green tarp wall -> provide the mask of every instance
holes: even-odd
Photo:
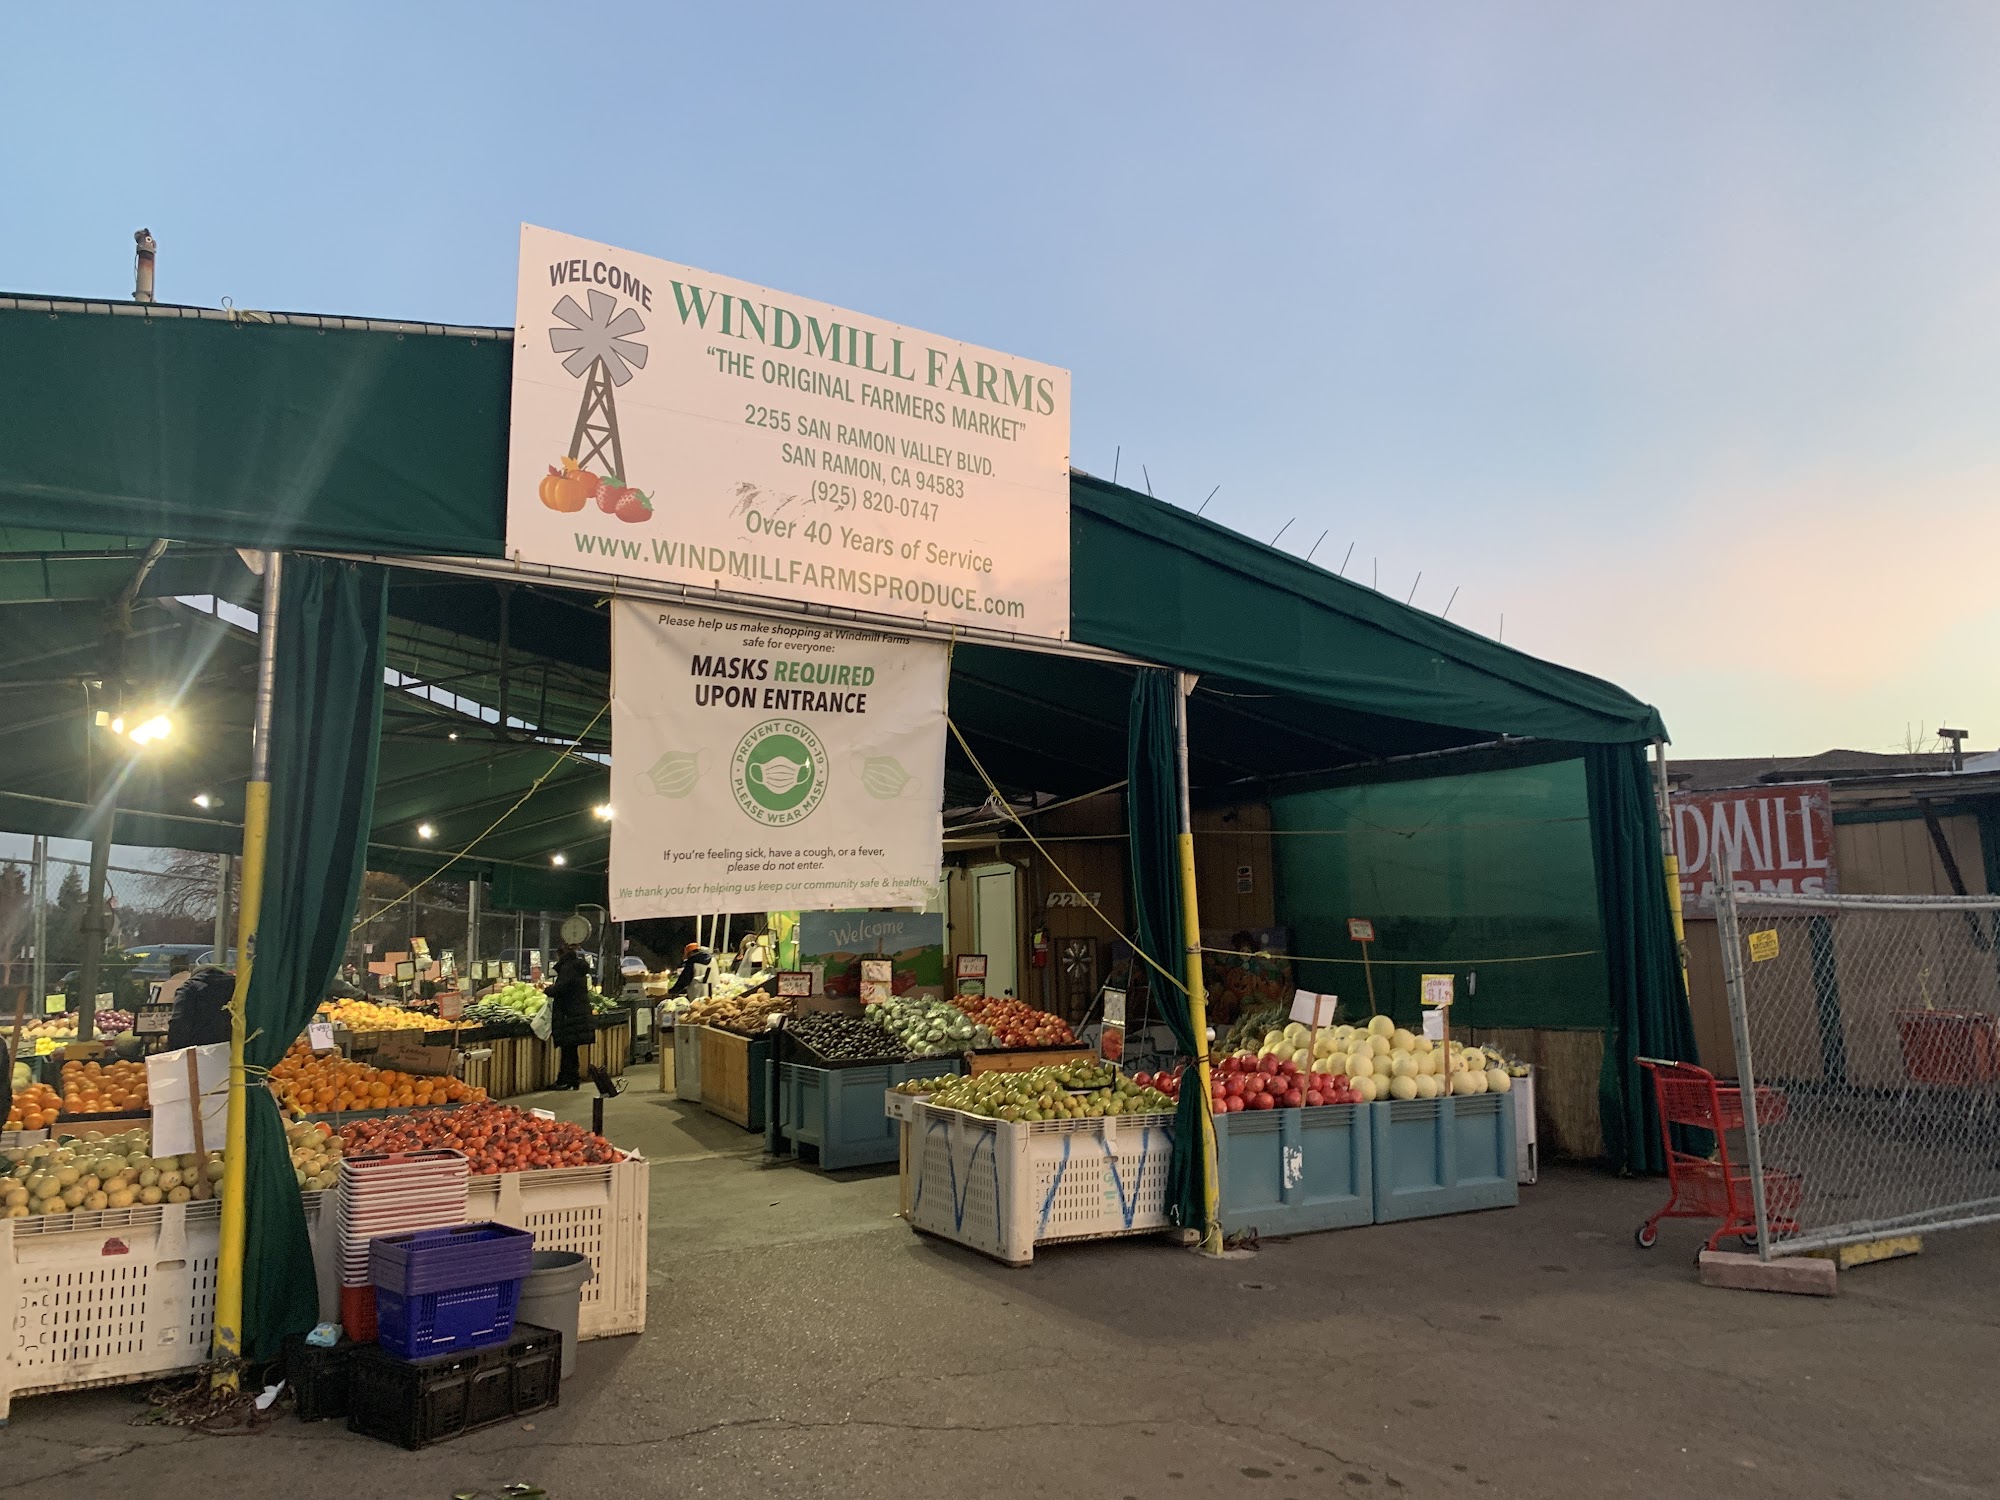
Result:
[[[1274,880],[1280,923],[1292,928],[1294,953],[1340,962],[1300,964],[1302,986],[1341,995],[1344,1015],[1367,1014],[1367,998],[1358,945],[1348,939],[1346,919],[1365,916],[1375,922],[1373,983],[1381,1008],[1405,1024],[1416,1023],[1421,973],[1453,972],[1461,979],[1454,1024],[1487,1027],[1604,1028],[1607,1012],[1607,974],[1583,762],[1571,760],[1464,775],[1332,788],[1272,799]],[[1477,972],[1476,994],[1465,994],[1467,971]]]

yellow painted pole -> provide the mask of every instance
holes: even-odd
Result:
[[[1181,673],[1177,675],[1176,746],[1180,825],[1177,839],[1181,870],[1182,902],[1185,937],[1185,981],[1189,1003],[1191,1028],[1196,1041],[1203,1142],[1205,1229],[1203,1252],[1220,1255],[1223,1245],[1219,1216],[1219,1187],[1205,995],[1202,973],[1198,898],[1191,818],[1186,713],[1187,698],[1194,686],[1194,674]]]
[[[1662,841],[1664,867],[1670,916],[1682,975],[1684,992],[1690,993],[1688,958],[1678,860],[1676,851],[1670,787],[1663,740],[1654,742],[1657,803]]]
[[[277,552],[266,552],[264,558],[264,588],[260,613],[259,648],[250,778],[246,786],[237,927],[238,977],[230,1005],[231,1035],[220,1242],[212,1355],[219,1361],[240,1359],[242,1349],[243,1293],[247,1217],[247,1075],[245,1063],[246,1005],[253,971],[268,843],[270,800],[270,736],[282,560]],[[219,1374],[217,1382],[235,1388],[234,1369]]]

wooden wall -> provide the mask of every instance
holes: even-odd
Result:
[[[982,830],[974,839],[953,839],[946,853],[947,866],[967,868],[1007,860],[1018,865],[1021,997],[1077,1020],[1078,994],[1101,984],[1116,935],[1131,933],[1129,866],[1122,796],[1114,792],[1052,810],[1029,820],[1048,853],[1041,853],[1011,825]],[[1202,927],[1210,934],[1271,926],[1275,921],[1269,807],[1257,804],[1195,813],[1196,877]],[[948,945],[955,951],[971,951],[971,919],[964,881],[954,881],[948,907]],[[1041,972],[1031,969],[1028,941],[1037,924],[1047,929],[1051,963]],[[1093,943],[1094,974],[1064,971],[1064,956],[1076,963],[1078,943]],[[1102,917],[1084,905],[1067,903],[1072,881],[1096,899]]]
[[[1201,925],[1208,934],[1263,928],[1276,925],[1270,812],[1268,804],[1249,804],[1238,807],[1196,811],[1193,816],[1197,890]]]

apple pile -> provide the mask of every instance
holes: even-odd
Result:
[[[1156,1073],[1141,1071],[1132,1074],[1132,1082],[1142,1088],[1151,1087],[1171,1100],[1178,1101],[1186,1065],[1182,1063],[1170,1070],[1162,1069]]]
[[[1243,1052],[1221,1059],[1211,1074],[1211,1108],[1216,1114],[1279,1108],[1293,1108],[1368,1102],[1368,1095],[1344,1074],[1311,1073],[1289,1058],[1281,1058],[1274,1052],[1258,1057]]]
[[[1054,1014],[1040,1010],[1018,999],[1007,997],[961,995],[952,998],[951,1003],[975,1023],[992,1031],[993,1045],[1002,1048],[1027,1048],[1074,1045],[1076,1038],[1068,1023]]]

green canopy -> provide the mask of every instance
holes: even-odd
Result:
[[[127,678],[187,684],[200,743],[128,776],[116,837],[196,848],[232,848],[247,746],[247,632],[177,600],[255,598],[235,547],[475,560],[501,558],[512,330],[421,326],[313,316],[0,297],[0,608],[30,646],[0,669],[0,752],[10,763],[0,825],[73,834],[95,783],[84,773],[79,678],[98,659],[105,601],[132,581],[139,552],[156,537],[173,542],[140,587]],[[1604,915],[1622,1052],[1675,1045],[1656,1017],[1686,1004],[1652,905],[1659,888],[1634,796],[1644,803],[1640,747],[1665,735],[1656,711],[1610,684],[1515,651],[1175,507],[1080,473],[1071,483],[1072,637],[1112,661],[965,644],[954,652],[951,713],[984,764],[1007,789],[1074,794],[1125,780],[1133,660],[1201,674],[1188,710],[1192,784],[1208,800],[1261,798],[1275,780],[1398,774],[1403,757],[1509,740],[1628,752],[1591,761],[1593,854],[1620,866]],[[390,572],[387,692],[368,862],[414,875],[441,858],[415,831],[426,820],[447,848],[487,831],[466,871],[491,877],[497,905],[556,906],[601,897],[607,829],[590,812],[606,793],[608,636],[601,598],[492,576],[460,577],[401,567]],[[947,789],[971,802],[985,795],[953,750]],[[194,794],[220,789],[218,815],[195,814]]]
[[[165,538],[194,545],[501,557],[512,330],[427,327],[305,316],[0,297],[0,527],[48,528],[53,520],[106,536]],[[1308,700],[1266,713],[1343,746],[1348,763],[1508,734],[1589,743],[1648,741],[1664,733],[1656,712],[1613,686],[1512,650],[1155,499],[1079,474],[1072,483],[1072,627],[1076,640]],[[10,565],[39,578],[49,563],[19,556]]]

